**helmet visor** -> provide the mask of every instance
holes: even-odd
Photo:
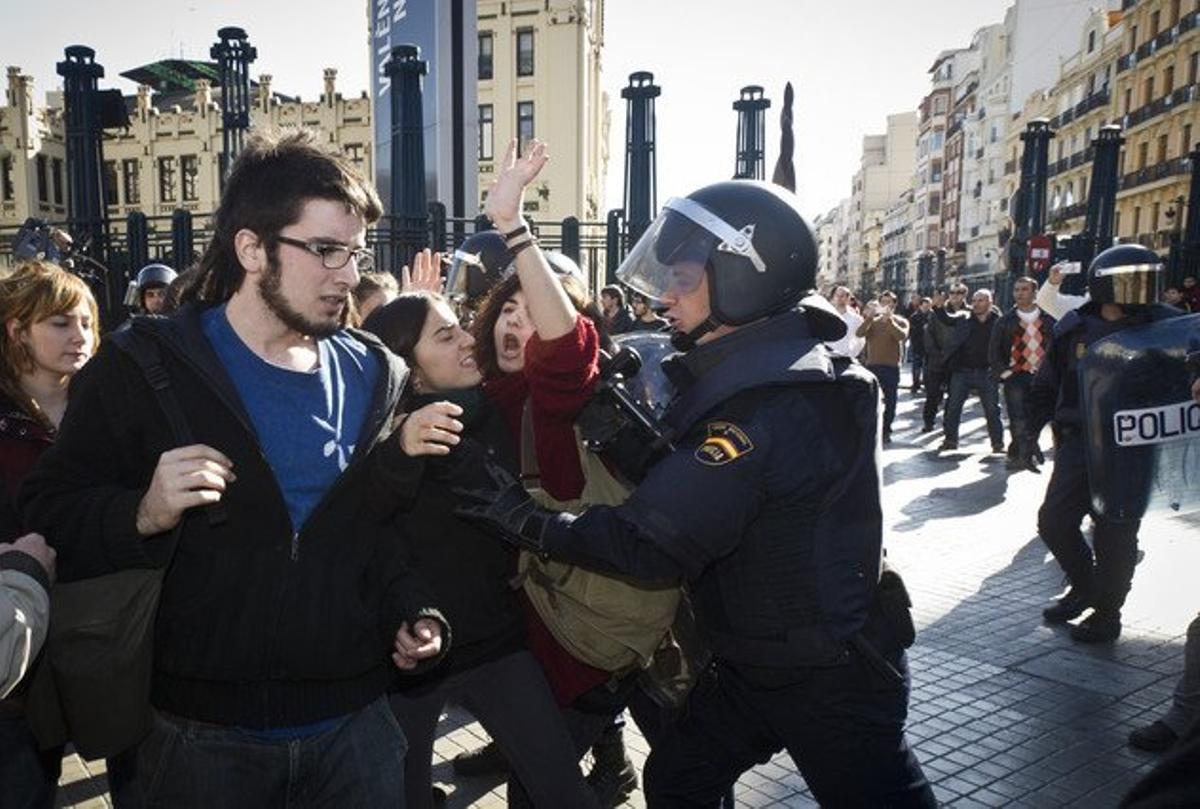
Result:
[[[663,209],[623,261],[616,273],[619,280],[627,286],[653,300],[689,294],[700,286],[714,250],[744,256],[760,272],[765,272],[765,267],[752,242],[752,229],[737,229],[693,200],[673,198],[666,202]]]
[[[1161,293],[1160,287],[1164,268],[1162,264],[1132,264],[1100,269],[1096,271],[1097,277],[1106,279],[1111,283],[1113,303],[1121,305],[1136,306],[1150,305],[1157,302]]]

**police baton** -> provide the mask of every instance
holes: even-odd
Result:
[[[904,685],[904,676],[876,650],[860,632],[856,632],[850,639],[851,645],[866,661],[871,667],[885,679],[897,685]]]

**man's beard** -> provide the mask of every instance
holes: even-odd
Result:
[[[281,285],[282,273],[277,258],[270,257],[259,286],[259,294],[269,310],[288,328],[298,333],[320,339],[330,336],[346,326],[349,318],[350,310],[348,299],[336,320],[321,322],[311,320],[291,307],[282,294]]]

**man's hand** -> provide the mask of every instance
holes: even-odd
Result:
[[[424,455],[447,455],[460,441],[463,424],[455,418],[463,414],[462,407],[448,401],[441,401],[429,404],[411,413],[397,416],[403,422],[399,427],[401,447],[406,455],[413,457]]]
[[[410,670],[416,667],[420,661],[437,656],[442,650],[442,630],[439,622],[430,618],[421,618],[414,622],[411,632],[406,621],[402,624],[395,637],[392,658],[398,669]]]
[[[500,163],[496,178],[490,187],[484,207],[484,213],[502,234],[519,227],[522,220],[522,201],[525,187],[534,180],[548,160],[545,144],[535,139],[528,143],[525,156],[517,159],[518,140],[514,138],[510,142],[504,158]]]
[[[513,546],[539,553],[544,551],[543,533],[551,512],[539,507],[520,482],[499,465],[489,461],[484,464],[490,478],[490,484],[480,489],[454,489],[465,503],[454,510],[456,515],[476,523]]]
[[[442,253],[432,253],[428,247],[414,255],[412,270],[407,266],[403,267],[401,273],[401,292],[426,291],[441,294],[444,282],[441,272]]]
[[[56,551],[46,543],[44,537],[36,533],[29,533],[15,540],[11,543],[0,543],[0,554],[10,551],[22,552],[31,556],[39,563],[46,572],[49,578],[53,582],[55,575],[55,569]]]
[[[137,507],[136,530],[141,537],[148,537],[174,529],[187,509],[219,502],[228,484],[236,480],[231,461],[222,453],[208,445],[196,444],[167,451],[161,454],[148,489]]]
[[[1050,267],[1047,282],[1051,285],[1056,287],[1060,286],[1062,279],[1062,273],[1059,264],[1055,264]]]

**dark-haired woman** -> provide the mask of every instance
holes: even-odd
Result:
[[[450,306],[441,296],[430,292],[408,292],[372,313],[364,325],[411,365],[413,394],[404,408],[423,423],[407,429],[425,442],[426,469],[407,521],[410,565],[428,583],[456,634],[444,665],[429,674],[409,682],[390,701],[409,742],[404,774],[408,808],[431,806],[431,762],[437,722],[447,700],[465,704],[499,744],[537,807],[594,807],[594,797],[582,778],[567,730],[541,668],[525,647],[525,618],[517,595],[508,584],[516,572],[516,553],[453,514],[459,499],[452,490],[485,476],[484,460],[489,459],[516,473],[515,446],[498,411],[487,403],[474,357],[474,338],[462,329]]]
[[[599,353],[605,338],[598,324],[604,322],[597,307],[589,303],[579,270],[565,271],[562,260],[538,250],[521,215],[524,187],[535,178],[547,159],[543,145],[533,140],[529,155],[515,160],[515,145],[510,145],[503,169],[488,195],[484,210],[513,251],[516,271],[491,290],[474,321],[477,360],[489,402],[500,410],[514,437],[532,447],[537,467],[536,481],[523,469],[526,487],[538,488],[566,510],[579,503],[587,483],[580,459],[575,421],[592,396],[599,376]],[[614,689],[614,673],[583,663],[560,644],[532,606],[527,603],[529,648],[545,671],[581,757],[592,744],[596,764],[588,778],[603,804],[615,805],[636,786],[636,773],[626,754],[617,717],[623,709],[632,681]],[[509,794],[511,805],[523,805],[519,789]]]

